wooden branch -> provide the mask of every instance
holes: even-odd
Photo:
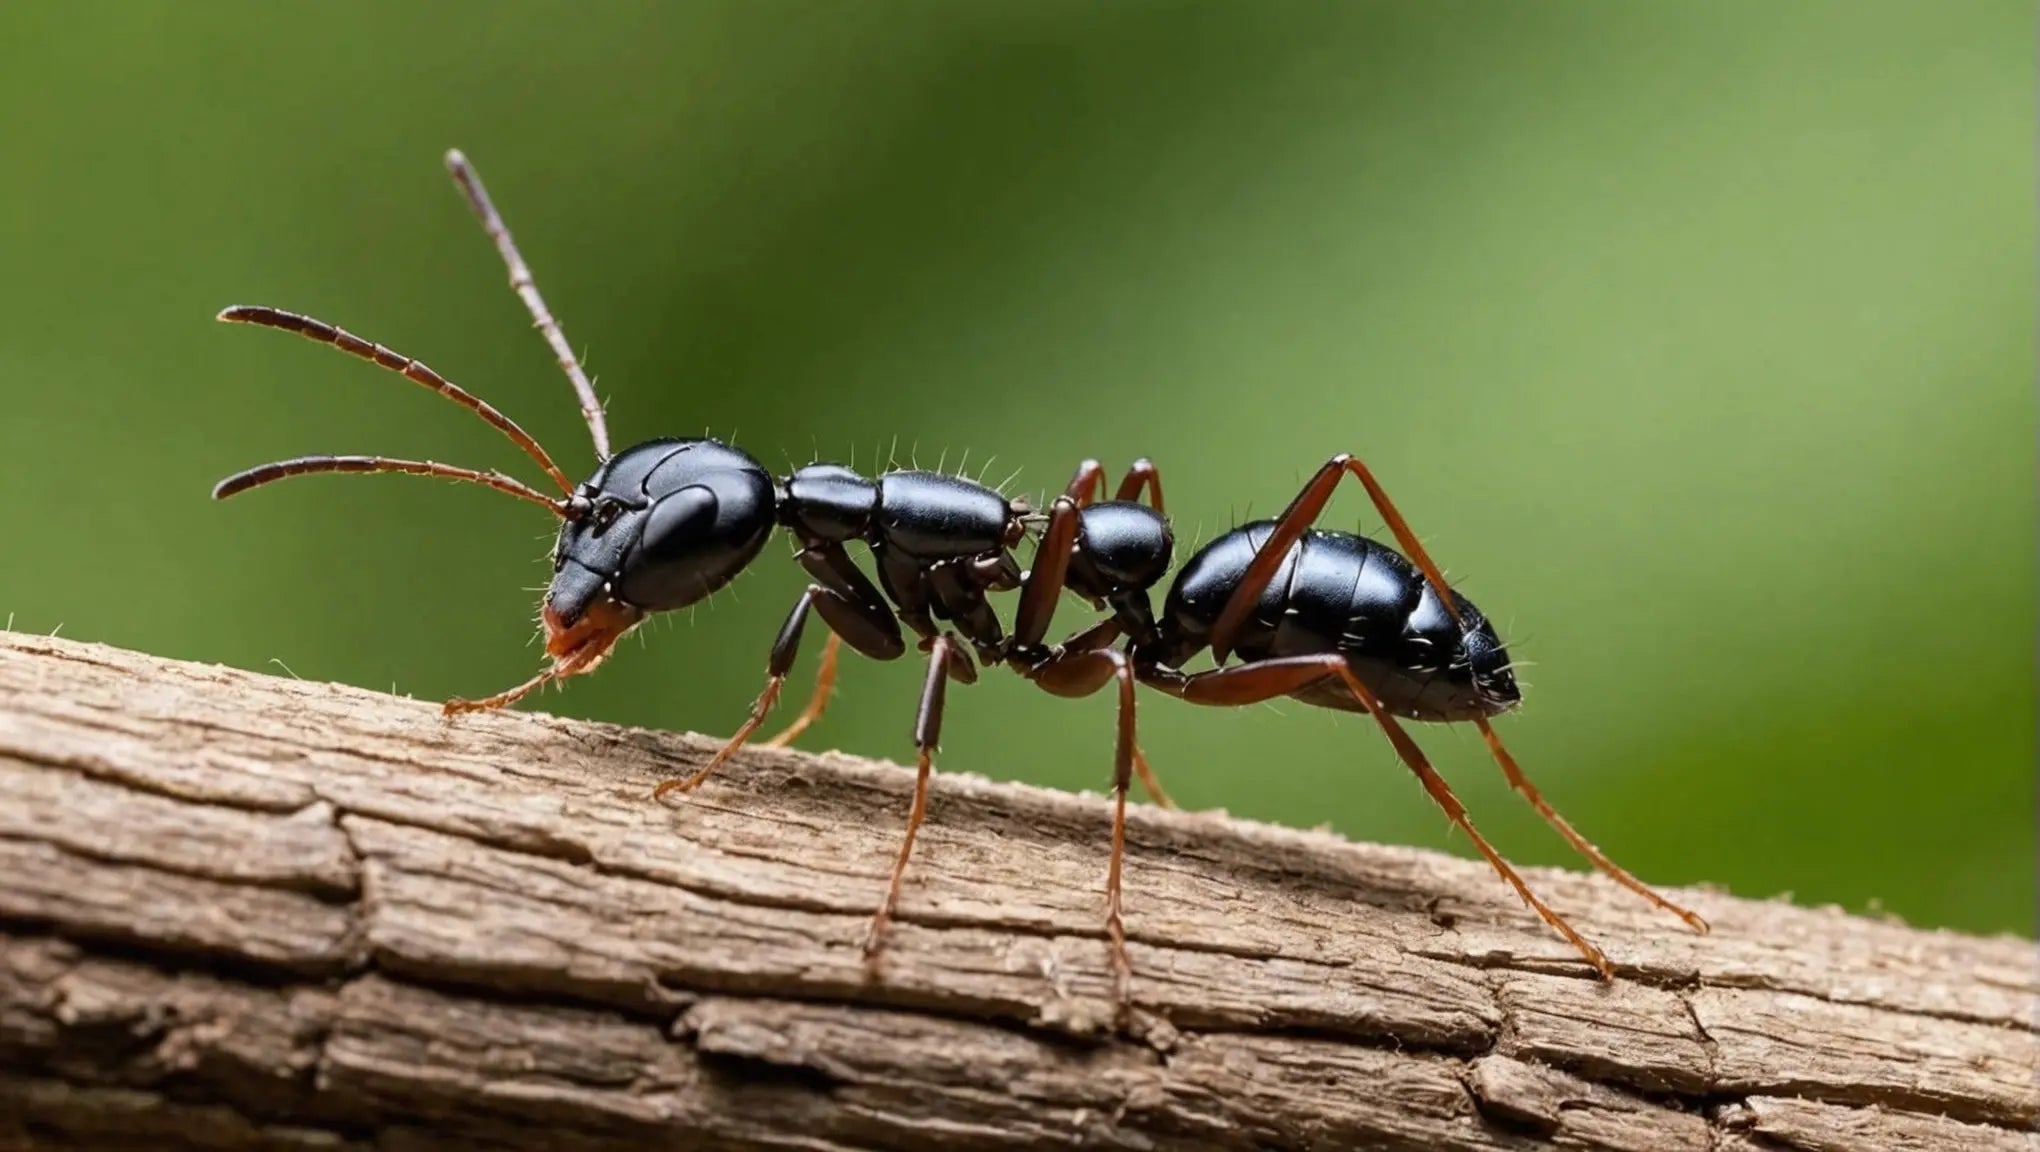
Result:
[[[1698,938],[1598,878],[1539,872],[1546,894],[1607,948],[1624,978],[1602,986],[1479,864],[1434,854],[1143,806],[1132,821],[1127,890],[1139,1016],[1130,1032],[1111,1029],[1099,903],[1108,814],[1104,801],[942,773],[884,966],[869,977],[857,946],[901,831],[911,774],[851,757],[756,751],[680,806],[653,805],[648,788],[712,752],[710,740],[519,714],[443,719],[431,704],[49,639],[0,634],[0,1147],[300,1148],[1125,1149],[1700,1150],[2034,1149],[2040,977],[2031,941],[1977,938],[1706,892],[1683,893],[1717,928]]]

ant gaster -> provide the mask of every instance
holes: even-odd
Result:
[[[1023,574],[1012,552],[1039,519],[1028,504],[977,483],[937,472],[897,471],[873,478],[836,464],[816,463],[776,479],[747,453],[713,438],[656,439],[611,454],[602,407],[475,171],[457,150],[445,162],[506,263],[510,280],[576,391],[600,463],[590,479],[575,486],[535,439],[508,417],[419,362],[309,316],[258,306],[230,306],[217,318],[293,332],[385,367],[460,404],[505,434],[547,474],[563,495],[551,497],[501,473],[375,456],[309,456],[266,464],[224,479],[213,490],[217,500],[287,477],[324,473],[406,473],[477,483],[545,507],[562,521],[552,558],[553,576],[540,608],[549,665],[520,685],[484,699],[447,701],[447,714],[502,708],[550,682],[590,672],[606,658],[618,640],[650,615],[695,605],[734,579],[756,559],[777,527],[786,529],[798,544],[797,560],[811,577],[770,649],[767,684],[738,733],[694,775],[661,783],[653,795],[693,790],[747,741],[771,711],[798,652],[808,613],[819,613],[830,632],[813,701],[772,744],[785,744],[819,716],[833,680],[838,642],[876,660],[897,659],[906,651],[901,624],[912,630],[929,663],[913,732],[919,768],[908,821],[885,896],[864,939],[867,954],[876,955],[885,938],[925,805],[948,681],[975,682],[973,652],[987,664],[1007,662],[1050,692],[1082,696],[1116,676],[1121,684],[1120,778],[1137,771],[1153,794],[1167,802],[1131,739],[1132,667],[1116,651],[1045,646],[1042,633],[1061,583]],[[1110,929],[1121,1000],[1128,971],[1117,909],[1118,848],[1124,832],[1114,831]],[[1024,599],[1015,636],[1005,636],[986,594],[1018,590]],[[845,545],[866,543],[878,565],[878,587],[852,562]]]

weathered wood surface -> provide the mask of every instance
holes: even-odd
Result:
[[[1481,865],[1440,855],[1143,806],[1133,817],[1127,882],[1138,1020],[1114,1031],[1098,903],[1108,808],[1102,800],[941,774],[891,947],[870,977],[857,946],[896,845],[912,776],[899,768],[835,755],[753,752],[683,805],[648,803],[649,785],[700,762],[709,740],[516,714],[444,720],[429,703],[0,632],[0,1147],[846,1149],[1288,1149],[2031,1152],[2040,1146],[2040,965],[2031,941],[1978,938],[1703,892],[1681,894],[1716,926],[1701,939],[1596,878],[1539,872],[1546,894],[1607,948],[1624,979],[1602,986]]]

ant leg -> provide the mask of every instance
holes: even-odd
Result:
[[[1057,601],[1065,586],[1068,569],[1080,522],[1080,505],[1076,496],[1066,493],[1051,503],[1048,522],[1035,553],[1034,565],[1024,578],[1014,618],[1012,649],[1023,651],[1039,647],[1051,622]],[[1072,490],[1086,482],[1084,471],[1080,469],[1078,479],[1072,482]]]
[[[1155,512],[1163,513],[1164,505],[1158,468],[1150,459],[1140,458],[1129,467],[1117,490],[1114,499],[1120,501],[1137,501],[1142,488],[1146,487],[1151,497],[1149,503]]]
[[[1542,919],[1575,947],[1604,979],[1613,979],[1613,967],[1602,952],[1534,894],[1525,881],[1477,831],[1463,805],[1400,724],[1384,710],[1378,698],[1360,681],[1344,658],[1336,654],[1279,658],[1191,675],[1157,669],[1142,676],[1152,686],[1192,703],[1222,706],[1248,705],[1286,696],[1329,678],[1338,678],[1375,719],[1407,767],[1415,773],[1429,795],[1455,826],[1465,833],[1494,869]]]
[[[1024,580],[1014,623],[1013,648],[1022,650],[1039,646],[1052,618],[1056,601],[1063,589],[1079,523],[1079,510],[1094,488],[1102,488],[1102,468],[1094,461],[1086,461],[1079,469],[1067,492],[1051,504],[1049,523],[1037,548],[1035,565]],[[1122,633],[1116,621],[1106,620],[1061,645],[1064,651],[1085,651],[1108,648]],[[1132,751],[1133,765],[1150,797],[1161,807],[1175,808],[1174,802],[1161,787],[1148,762],[1136,745]],[[1152,465],[1142,474],[1141,461],[1128,473],[1128,483],[1138,483],[1143,475],[1153,477]],[[1159,479],[1150,479],[1156,500],[1160,499]],[[1102,679],[1083,694],[1102,686]]]
[[[1065,586],[1070,560],[1080,524],[1080,512],[1104,492],[1104,470],[1097,460],[1084,460],[1063,494],[1051,503],[1048,522],[1035,553],[1035,564],[1023,581],[1014,624],[1013,647],[1023,649],[1039,646],[1046,634],[1057,600]],[[1144,460],[1135,464],[1121,485],[1119,499],[1126,499],[1129,488],[1136,492],[1143,482],[1152,484],[1158,512],[1161,490],[1152,464]]]
[[[1459,620],[1457,601],[1440,571],[1364,463],[1347,453],[1332,457],[1305,486],[1280,517],[1272,534],[1263,542],[1209,634],[1214,659],[1221,663],[1231,654],[1233,640],[1295,544],[1325,508],[1342,474],[1350,474],[1360,481],[1406,555],[1418,566],[1455,622]]]
[[[1106,883],[1106,929],[1114,978],[1114,998],[1122,1017],[1130,1008],[1131,963],[1127,954],[1122,913],[1121,881],[1125,839],[1125,814],[1128,789],[1137,766],[1146,767],[1135,743],[1135,674],[1125,654],[1112,647],[1065,647],[1029,673],[1030,679],[1054,695],[1069,697],[1090,695],[1116,677],[1119,691],[1113,780],[1114,804],[1111,846]],[[1154,792],[1150,773],[1143,776]],[[1098,631],[1094,628],[1079,641]]]
[[[1105,472],[1102,463],[1095,459],[1086,459],[1080,463],[1064,493],[1080,509],[1103,497],[1105,490]]]
[[[880,660],[897,657],[904,648],[890,615],[874,614],[820,584],[809,584],[789,614],[770,652],[767,684],[754,703],[746,722],[706,764],[688,777],[665,780],[655,787],[652,798],[659,799],[671,791],[691,792],[741,748],[763,722],[778,697],[800,645],[807,614],[811,608],[820,613],[832,632],[845,638],[856,650]]]
[[[933,753],[939,742],[947,682],[951,676],[952,651],[961,651],[952,637],[940,634],[926,645],[929,661],[914,728],[914,740],[917,750],[917,776],[906,829],[890,878],[886,894],[870,924],[862,946],[868,961],[875,961],[885,942],[899,899],[904,874],[920,827],[925,819]]]
[[[1706,919],[1660,895],[1611,860],[1596,846],[1584,838],[1555,810],[1550,806],[1520,768],[1485,718],[1476,718],[1476,723],[1489,749],[1510,783],[1554,829],[1595,866],[1615,881],[1656,906],[1679,917],[1698,933],[1707,934],[1711,929]]]
[[[1057,657],[1107,649],[1122,636],[1122,628],[1117,620],[1107,619],[1073,636],[1056,648]],[[1143,752],[1135,741],[1131,750],[1132,768],[1150,799],[1159,807],[1167,809],[1179,807],[1163,788]],[[1101,680],[1096,684],[1076,695],[1087,695],[1103,684]],[[1049,688],[1059,695],[1071,695]]]
[[[833,690],[837,676],[841,637],[832,631],[826,641],[810,698],[800,714],[780,732],[763,742],[761,746],[771,748],[781,748],[789,746],[824,713]]]
[[[875,623],[892,615],[881,595],[838,544],[809,543],[796,557],[816,582],[834,591],[839,597],[855,608],[857,615]],[[832,696],[837,675],[842,635],[832,624],[808,703],[787,728],[763,743],[767,747],[787,747],[822,716]],[[885,637],[874,637],[877,647],[858,649],[863,654],[882,661],[896,658],[904,651],[896,624],[884,624]]]
[[[1158,807],[1172,810],[1180,808],[1162,787],[1149,762],[1136,743],[1133,752],[1133,767],[1147,794]]]
[[[562,675],[559,666],[550,666],[520,685],[488,697],[474,700],[456,698],[446,701],[442,707],[443,714],[450,716],[466,713],[501,709],[517,702],[534,691]]]

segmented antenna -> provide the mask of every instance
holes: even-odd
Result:
[[[504,434],[538,464],[566,494],[575,491],[572,483],[535,439],[511,419],[491,405],[449,381],[423,363],[316,318],[275,308],[243,305],[230,307],[217,314],[218,321],[250,324],[292,332],[386,368],[467,408]]]
[[[260,465],[226,478],[215,486],[212,495],[215,500],[222,500],[255,487],[294,476],[324,473],[398,473],[429,476],[480,484],[512,496],[541,505],[562,518],[568,517],[568,501],[549,497],[515,479],[494,471],[485,472],[427,461],[415,461],[375,456],[322,456],[303,457]]]
[[[510,285],[522,301],[575,389],[583,417],[590,431],[599,461],[607,461],[611,454],[604,413],[592,385],[572,351],[557,320],[551,314],[536,287],[533,276],[475,170],[457,148],[446,153],[445,164],[507,266]]]

